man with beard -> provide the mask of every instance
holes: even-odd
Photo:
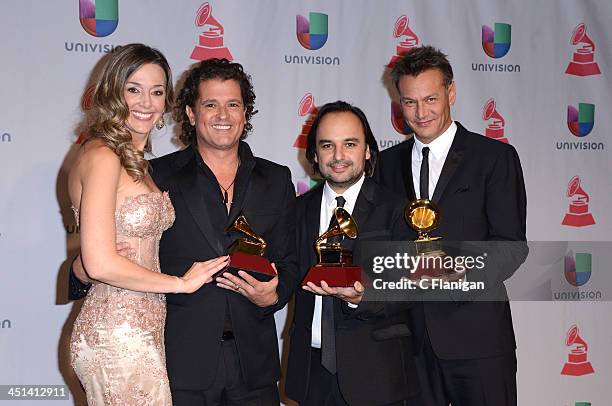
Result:
[[[306,406],[335,405],[401,405],[418,390],[415,373],[406,303],[387,303],[362,301],[365,287],[357,281],[352,287],[331,287],[324,280],[319,287],[310,282],[296,293],[294,317],[291,328],[286,391],[288,396]],[[328,229],[335,208],[341,206],[352,215],[359,231],[357,240],[402,240],[408,235],[407,226],[403,219],[405,200],[380,187],[370,178],[376,163],[378,147],[364,113],[360,109],[342,101],[325,104],[320,110],[308,135],[306,156],[315,169],[326,181],[298,198],[297,211],[297,240],[299,268],[303,276],[317,262],[313,242]],[[341,242],[344,248],[352,248],[353,240]]]

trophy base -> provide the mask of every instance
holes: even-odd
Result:
[[[413,280],[421,279],[423,276],[438,277],[455,272],[451,270],[444,268],[444,259],[447,255],[442,248],[442,240],[438,237],[434,237],[415,241],[417,255],[420,257],[419,264],[415,270],[410,274],[409,278]]]
[[[233,58],[228,48],[223,47],[221,48],[209,48],[198,45],[196,45],[191,53],[190,58],[194,60],[202,60],[214,58],[221,59],[226,59],[231,61]]]
[[[352,265],[352,251],[348,249],[340,248],[332,248],[322,247],[319,252],[319,264],[333,264]]]
[[[451,269],[446,269],[443,265],[446,254],[442,252],[438,254],[421,255],[422,259],[418,266],[414,271],[410,273],[409,278],[412,280],[420,280],[423,276],[434,277],[440,277],[447,274],[451,274],[455,271]]]
[[[303,281],[304,286],[307,282],[311,282],[317,286],[319,286],[323,280],[331,287],[352,287],[356,281],[362,282],[362,268],[354,265],[334,264],[318,264],[312,267],[311,267]]]
[[[576,376],[580,376],[589,374],[594,373],[594,369],[589,361],[581,363],[566,363],[563,368],[561,372],[562,375]]]
[[[227,268],[218,273],[221,274],[224,272],[229,272],[237,275],[238,270],[243,270],[256,279],[261,282],[266,282],[271,280],[277,275],[269,260],[263,257],[255,255],[251,255],[243,252],[238,251],[230,254],[230,260]]]
[[[574,62],[570,62],[565,72],[567,74],[578,76],[587,76],[594,75],[602,73],[601,72],[598,66],[595,62],[583,64],[576,63]]]
[[[595,224],[595,221],[593,217],[590,213],[577,214],[571,213],[566,213],[566,214],[562,222],[562,225],[577,227],[581,227]]]

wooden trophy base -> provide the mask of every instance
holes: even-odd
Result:
[[[303,281],[304,286],[307,282],[311,282],[317,286],[321,286],[321,281],[323,280],[331,287],[352,287],[356,281],[362,282],[362,268],[354,265],[336,264],[318,264],[310,268],[310,269]]]
[[[243,270],[256,279],[261,282],[267,282],[274,278],[277,274],[268,259],[257,255],[253,255],[238,251],[237,251],[230,254],[230,260],[227,268],[220,273],[229,272],[237,275],[238,270]]]

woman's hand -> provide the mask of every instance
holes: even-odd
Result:
[[[226,267],[229,261],[229,256],[222,256],[202,262],[195,262],[187,272],[180,278],[177,277],[177,289],[176,293],[192,293],[198,290],[203,285],[212,281],[213,279],[213,275]]]

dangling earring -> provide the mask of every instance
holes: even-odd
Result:
[[[163,117],[163,115],[154,126],[159,130],[161,130],[165,125],[165,121]]]

